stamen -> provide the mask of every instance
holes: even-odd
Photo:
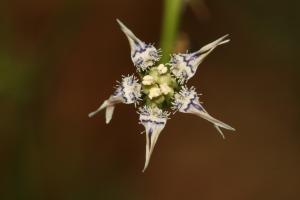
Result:
[[[150,99],[152,99],[161,95],[161,92],[160,88],[156,87],[152,87],[149,91],[149,95],[148,95]]]
[[[166,68],[164,64],[160,64],[157,68],[157,69],[160,75],[161,74],[165,74],[168,70],[167,66]]]
[[[142,84],[145,85],[151,85],[155,82],[154,78],[150,75],[147,75],[143,77],[143,79]]]
[[[160,84],[160,89],[163,94],[166,95],[172,92],[173,91],[172,88],[169,87],[168,84],[164,83],[162,84]]]

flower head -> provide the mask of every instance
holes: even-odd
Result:
[[[122,30],[125,34],[129,42],[131,50],[131,58],[139,76],[139,79],[133,75],[123,76],[121,82],[119,82],[114,93],[106,100],[105,100],[97,110],[89,114],[89,118],[93,116],[103,109],[106,109],[106,123],[110,123],[114,111],[115,105],[119,103],[141,105],[138,111],[140,123],[144,126],[146,138],[146,158],[143,172],[147,168],[155,145],[160,134],[164,128],[170,114],[168,110],[178,111],[184,113],[189,113],[198,116],[211,122],[224,138],[224,135],[220,128],[231,130],[235,130],[234,128],[214,118],[204,109],[199,100],[199,96],[193,86],[189,88],[185,85],[187,81],[195,75],[198,67],[209,54],[219,45],[229,42],[228,34],[192,53],[178,54],[172,54],[169,64],[157,63],[160,59],[160,50],[157,50],[153,45],[145,43],[139,39],[121,22],[117,20]]]

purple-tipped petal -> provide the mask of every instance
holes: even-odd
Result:
[[[196,72],[198,67],[211,52],[218,46],[222,44],[224,44],[230,41],[231,40],[225,38],[229,36],[227,35],[226,35],[222,37],[207,45],[206,45],[196,52],[183,54],[181,53],[172,55],[171,60],[169,64],[171,65],[171,72],[183,83],[187,81],[194,76]]]
[[[140,72],[140,70],[144,70],[151,66],[152,66],[159,60],[161,56],[159,55],[160,51],[156,49],[153,45],[145,43],[135,36],[132,31],[125,26],[121,21],[117,19],[117,21],[120,26],[122,31],[124,32],[128,39],[131,49],[131,58],[134,64],[137,68]]]
[[[146,137],[146,148],[145,163],[144,167],[143,172],[145,171],[149,164],[152,153],[159,136],[161,132],[164,128],[166,124],[169,114],[168,112],[164,112],[160,109],[156,107],[154,108],[147,107],[145,106],[144,108],[140,108],[140,113],[139,111],[140,117],[140,123],[145,127]]]
[[[133,76],[124,76],[122,79],[121,83],[118,85],[116,90],[113,95],[111,95],[108,99],[104,101],[100,107],[96,110],[92,112],[88,115],[90,118],[94,116],[98,113],[105,108],[106,108],[106,115],[105,113],[106,119],[106,123],[108,124],[111,120],[113,115],[114,109],[116,104],[120,103],[129,104],[133,104],[131,103],[137,104],[140,99],[141,95],[141,86],[138,82],[136,78],[132,75]]]
[[[183,87],[180,92],[175,95],[175,98],[173,104],[173,109],[183,113],[188,113],[196,115],[204,119],[205,119],[214,124],[215,127],[222,136],[224,139],[224,135],[220,129],[220,127],[229,130],[235,131],[235,129],[228,125],[216,119],[209,114],[203,107],[199,102],[199,98],[195,90],[193,87],[189,89],[185,87]]]
[[[141,85],[142,84],[138,83],[138,79],[134,76],[132,75],[130,76],[123,76],[122,81],[119,85],[115,93],[115,94],[123,97],[125,105],[126,104],[130,104],[134,103],[135,104],[140,100],[141,94]]]

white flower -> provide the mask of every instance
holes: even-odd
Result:
[[[161,92],[160,88],[156,87],[152,87],[149,91],[149,98],[152,99],[161,95],[162,92]]]
[[[155,82],[154,78],[150,75],[147,75],[143,77],[143,79],[142,84],[145,85],[151,85]]]
[[[131,50],[131,58],[138,72],[142,86],[134,75],[122,77],[122,81],[118,84],[114,93],[106,100],[102,104],[97,110],[89,114],[89,118],[93,116],[103,109],[106,109],[106,123],[109,123],[112,118],[114,110],[116,104],[121,103],[138,105],[140,101],[142,105],[138,110],[140,123],[144,126],[146,134],[146,157],[143,172],[147,168],[155,145],[159,136],[166,124],[169,114],[170,113],[162,109],[172,109],[184,113],[194,114],[211,122],[224,138],[224,135],[220,128],[223,128],[234,131],[235,129],[228,125],[216,119],[210,115],[208,113],[199,102],[199,97],[194,87],[188,88],[185,84],[188,80],[194,76],[198,67],[208,55],[219,45],[229,42],[226,35],[203,47],[199,50],[193,53],[179,54],[172,55],[170,62],[166,64],[158,64],[160,57],[160,51],[150,44],[146,44],[135,36],[123,23],[117,20],[122,30],[128,38]]]
[[[157,67],[159,74],[165,74],[168,70],[168,68],[163,64],[161,64]]]
[[[160,89],[163,94],[166,95],[174,91],[173,90],[171,87],[169,87],[167,83],[163,83],[161,84],[160,85]]]

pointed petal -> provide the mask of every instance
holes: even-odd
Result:
[[[224,140],[225,138],[225,136],[220,128],[221,127],[216,126],[215,124],[214,126],[220,134],[221,135]]]
[[[94,116],[102,110],[107,107],[108,103],[108,100],[107,100],[103,102],[98,109],[88,114],[89,119],[90,118]]]
[[[88,114],[89,118],[93,117],[94,116],[98,113],[105,108],[106,108],[106,121],[107,125],[111,120],[113,115],[115,105],[119,103],[123,103],[124,101],[124,99],[120,96],[111,96],[110,98],[104,101],[98,109]]]
[[[174,105],[173,109],[178,109],[179,111],[180,112],[193,114],[198,116],[214,124],[215,127],[224,138],[223,132],[220,129],[220,127],[228,130],[235,131],[235,129],[221,121],[211,116],[203,107],[199,102],[199,98],[195,90],[193,87],[189,89],[185,87],[183,87],[181,91],[177,94],[175,96],[175,100],[173,104]]]
[[[146,134],[146,157],[145,164],[143,169],[143,173],[146,170],[149,164],[151,156],[157,141],[159,136],[165,125],[164,123],[164,125],[156,126],[152,128],[148,129],[147,130],[145,136]]]
[[[145,162],[144,167],[142,171],[144,172],[148,166],[149,165],[150,157],[150,150],[149,152],[150,146],[150,140],[148,134],[148,133],[145,134],[146,138],[146,143],[145,158]]]
[[[151,66],[152,66],[160,59],[159,50],[156,49],[153,45],[145,43],[135,36],[132,31],[125,26],[121,21],[117,19],[118,24],[120,25],[121,29],[125,34],[128,39],[131,49],[131,58],[134,64],[137,68],[140,72],[140,70],[144,70]]]
[[[235,131],[235,129],[221,121],[213,117],[204,110],[205,109],[201,110],[195,109],[191,109],[190,113],[198,116],[214,124],[214,126],[221,135],[223,138],[224,140],[225,138],[225,137],[222,131],[221,131],[220,127],[228,130]]]
[[[229,42],[230,41],[229,39],[225,40],[224,40],[227,36],[228,38],[228,34],[216,40],[215,41],[208,44],[203,47],[198,51],[194,53],[193,54],[194,60],[194,64],[192,65],[198,66],[202,63],[207,56],[218,46]]]
[[[203,53],[212,49],[213,48],[217,47],[219,45],[227,43],[231,40],[229,39],[225,39],[230,35],[228,34],[225,35],[210,43],[202,47],[199,51],[195,52],[196,53]]]
[[[164,112],[160,109],[156,107],[154,108],[145,107],[140,109],[140,122],[145,128],[146,134],[146,144],[145,163],[143,171],[144,172],[147,168],[149,164],[152,153],[154,149],[156,143],[161,132],[164,128],[166,124],[167,119],[170,113]]]
[[[105,108],[106,108],[106,115],[105,113],[106,118],[106,122],[107,124],[111,121],[113,114],[115,106],[115,104],[121,103],[130,104],[134,103],[137,104],[140,99],[141,95],[141,86],[138,82],[136,78],[137,77],[131,76],[124,76],[122,79],[121,83],[118,85],[116,90],[113,95],[112,95],[105,101],[102,104],[98,109],[92,112],[88,115],[90,118],[94,116],[98,113]]]
[[[178,78],[179,78],[181,82],[185,82],[187,81],[194,76],[196,72],[198,67],[211,52],[218,46],[222,44],[224,44],[230,41],[228,38],[226,41],[226,37],[228,37],[228,35],[226,35],[206,45],[199,50],[193,53],[185,54],[174,54],[172,57],[170,62],[171,68],[172,73]]]
[[[110,120],[111,121],[115,107],[113,104],[112,106],[108,106],[106,109],[106,116],[105,114],[106,120],[106,124],[109,124]]]
[[[140,48],[145,45],[144,42],[143,42],[134,35],[132,31],[125,26],[118,18],[117,20],[118,24],[120,25],[121,29],[125,34],[129,41],[130,45],[133,51],[134,48]]]

